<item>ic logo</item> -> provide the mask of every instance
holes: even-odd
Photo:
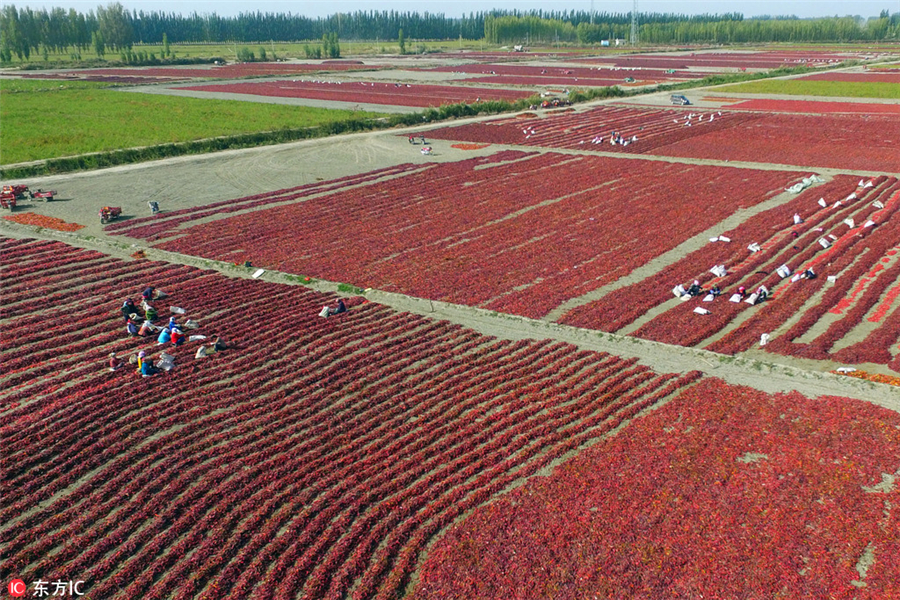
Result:
[[[10,595],[16,597],[20,597],[26,594],[27,589],[26,585],[24,581],[19,579],[14,579],[9,582],[8,590]]]

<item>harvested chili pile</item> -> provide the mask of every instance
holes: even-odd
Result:
[[[869,373],[865,371],[858,370],[850,372],[845,372],[831,371],[834,373],[885,384],[896,386],[900,386],[900,377],[880,374],[876,373]]]
[[[72,232],[84,228],[84,225],[73,223],[68,223],[58,218],[27,212],[2,217],[4,219],[21,224],[38,226],[56,230]]]

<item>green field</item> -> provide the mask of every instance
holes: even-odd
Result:
[[[843,97],[889,99],[900,99],[900,86],[895,83],[879,82],[837,82],[793,79],[789,80],[777,80],[773,79],[756,81],[718,88],[718,91],[733,93],[801,95],[824,97]]]
[[[200,99],[133,93],[112,90],[102,83],[20,80],[0,79],[0,123],[0,165],[94,152],[186,141],[227,135],[312,126],[358,118],[385,116],[380,114],[238,101]]]

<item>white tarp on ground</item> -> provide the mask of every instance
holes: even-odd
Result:
[[[727,274],[727,272],[724,265],[716,265],[710,269],[710,272],[717,277],[725,277]]]
[[[686,293],[684,286],[679,284],[672,289],[673,294],[677,297],[681,297],[685,295]]]
[[[791,193],[796,194],[801,192],[815,183],[820,183],[824,181],[822,178],[814,174],[807,178],[804,178],[796,184],[785,189]]]
[[[752,252],[753,253],[760,252],[761,248],[759,244],[757,243],[753,243],[748,246],[748,250]]]
[[[701,307],[696,307],[693,312],[697,314],[704,315],[710,314],[710,311]]]
[[[877,200],[873,202],[873,206],[877,208],[882,209],[884,208],[884,204],[880,201]]]
[[[819,205],[823,208],[827,207],[827,204],[824,198],[820,198],[818,202]]]
[[[818,242],[822,247],[826,249],[830,247],[832,245],[830,241],[824,238],[819,238]]]
[[[783,278],[789,277],[793,271],[785,264],[783,264],[775,271]]]

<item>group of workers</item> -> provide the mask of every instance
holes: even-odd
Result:
[[[723,292],[718,284],[713,284],[709,290],[704,290],[699,281],[700,280],[694,280],[691,285],[684,289],[683,287],[683,296],[697,297],[703,295],[712,295],[714,298],[720,296]],[[755,301],[759,302],[766,299],[769,294],[768,289],[762,284],[755,293],[756,295]],[[739,286],[736,295],[743,299],[748,296],[745,286]]]
[[[183,328],[177,321],[176,316],[171,316],[165,325],[153,324],[159,317],[158,312],[150,302],[167,297],[166,294],[149,286],[142,293],[142,300],[139,307],[130,297],[124,301],[120,310],[126,323],[126,333],[132,337],[147,337],[156,336],[157,345],[171,344],[177,347],[182,345],[188,340]],[[131,361],[137,365],[137,372],[144,377],[149,377],[163,370],[167,371],[174,367],[174,358],[165,352],[161,353],[158,365],[141,350]],[[195,355],[198,360],[226,348],[226,343],[218,336],[213,343],[200,345]],[[112,352],[109,356],[109,370],[114,371],[119,370],[125,364]],[[184,326],[189,328],[196,328],[197,324],[188,319]],[[143,318],[139,315],[143,311]]]
[[[684,290],[682,295],[694,297],[706,294],[717,297],[723,293],[718,284],[713,284],[709,290],[705,291],[700,284],[699,280],[694,280],[693,283]],[[754,305],[767,299],[770,294],[768,288],[761,284],[754,294],[749,295]],[[734,302],[748,298],[748,292],[744,286],[739,286],[735,295],[739,299],[733,299]],[[809,280],[817,278],[815,273],[812,268],[807,268],[800,276],[800,278]]]

